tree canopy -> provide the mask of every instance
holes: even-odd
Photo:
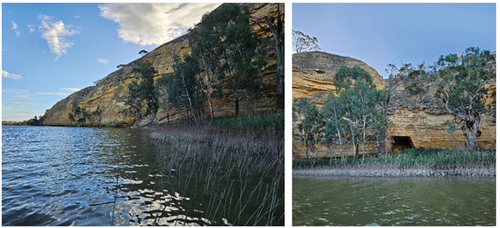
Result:
[[[495,102],[487,103],[488,94],[488,90],[485,86],[488,81],[495,79],[496,75],[496,70],[495,66],[496,56],[487,50],[480,51],[479,48],[470,47],[465,50],[465,52],[457,54],[450,54],[446,56],[440,56],[436,66],[439,74],[438,89],[435,94],[435,97],[440,98],[443,103],[448,113],[452,114],[459,123],[464,123],[469,131],[466,142],[466,149],[471,150],[475,148],[477,139],[481,134],[480,128],[486,116],[494,117],[495,111]],[[490,97],[495,101],[495,92]]]

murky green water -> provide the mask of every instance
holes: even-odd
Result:
[[[491,226],[496,224],[496,195],[495,178],[472,178],[458,177],[436,178],[367,178],[359,177],[355,178],[349,177],[293,177],[293,225],[310,225],[314,226],[337,225],[378,225],[385,226],[389,225],[420,226],[455,226],[486,225]]]

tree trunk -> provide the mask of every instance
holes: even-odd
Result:
[[[234,92],[235,102],[235,115],[238,116],[239,116],[239,99],[237,97],[237,92]]]
[[[474,116],[474,120],[467,122],[467,126],[469,130],[469,133],[466,142],[466,150],[471,150],[475,149],[477,143],[477,139],[481,134],[480,130],[479,132],[479,128],[481,121],[481,117],[478,113]]]
[[[137,107],[133,107],[133,109],[136,114],[136,121],[141,121],[142,119],[142,115],[140,109]]]
[[[380,136],[378,140],[378,145],[377,152],[376,156],[379,157],[385,156],[386,150],[386,137],[384,136]]]
[[[305,150],[306,154],[306,167],[310,166],[309,165],[309,158],[308,153],[309,147],[308,143],[307,138],[305,138],[305,142],[306,152]]]
[[[332,159],[333,155],[332,157],[333,152],[330,144],[328,145],[329,155],[329,166],[333,165],[332,164]]]
[[[210,109],[211,115],[211,119],[210,124],[212,124],[214,119],[214,111],[210,96],[209,92],[208,91],[208,87],[207,90],[207,97]]]
[[[153,124],[156,123],[156,113],[153,109],[151,112],[151,120],[150,118],[149,124]]]
[[[205,56],[206,55],[202,54],[202,62],[204,66],[204,69],[205,77],[204,77],[206,85],[206,91],[208,103],[210,108],[211,116],[211,120],[210,124],[214,123],[213,122],[214,116],[213,106],[212,105],[210,93],[210,89],[209,70],[210,67],[209,67],[205,58]]]
[[[337,126],[337,132],[339,140],[340,146],[341,160],[341,164],[344,165],[345,163],[343,152],[342,141],[340,133],[340,130]]]
[[[366,135],[366,117],[363,117],[363,136],[362,153],[362,159],[361,164],[363,164],[364,163],[365,153]]]
[[[284,28],[283,24],[282,17],[279,5],[281,3],[277,3],[278,14],[277,21],[277,25],[275,28],[276,31],[272,32],[275,39],[276,47],[277,69],[277,89],[276,93],[277,97],[277,102],[276,107],[278,111],[284,111],[284,96],[285,92],[284,79]],[[271,28],[274,26],[270,26]]]
[[[357,160],[358,159],[359,151],[359,144],[357,140],[356,139],[355,146],[355,153],[354,157],[353,162]]]
[[[278,111],[283,111],[284,109],[284,96],[285,92],[284,79],[284,63],[283,59],[284,55],[284,47],[283,42],[277,41],[276,40],[277,45],[276,49],[277,61],[277,88],[276,92],[277,98],[276,102],[276,107]]]

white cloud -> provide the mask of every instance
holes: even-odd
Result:
[[[18,26],[14,21],[12,21],[13,27],[12,25],[12,30],[14,30],[17,36],[20,36],[20,32],[17,30]]]
[[[203,14],[211,11],[221,4],[219,3],[206,4],[184,3],[136,3],[132,4],[128,3],[111,3],[99,5],[101,16],[119,23],[118,36],[125,41],[131,42],[142,45],[150,45],[154,44],[159,45],[169,41],[183,34],[187,29],[200,21]]]
[[[73,88],[63,88],[59,90],[62,90],[60,91],[74,92],[78,91],[81,89]]]
[[[45,93],[38,93],[36,94],[45,95],[58,95],[67,96],[68,94],[69,93],[61,92],[47,92]]]
[[[5,102],[7,103],[3,103],[3,105],[17,105],[21,106],[28,105],[36,105],[35,103],[31,103],[17,102]]]
[[[23,90],[12,89],[8,90],[2,90],[2,92],[12,93],[15,94],[22,94],[29,93],[29,91],[27,90]]]
[[[59,91],[61,92],[50,92],[38,93],[36,94],[43,95],[56,95],[67,96],[72,93],[80,90],[81,89],[73,88],[61,88]]]
[[[2,70],[2,77],[14,79],[22,79],[23,77],[19,75],[15,74],[8,73],[7,71]]]
[[[105,59],[98,59],[99,62],[105,64],[109,63],[109,60]]]
[[[30,34],[32,32],[34,32],[34,27],[36,27],[36,24],[28,24],[27,26],[29,29]]]
[[[52,52],[58,55],[56,59],[62,55],[66,53],[66,49],[74,45],[68,41],[65,37],[80,33],[77,30],[71,29],[72,25],[65,25],[62,20],[56,21],[54,17],[49,16],[45,15],[39,15],[38,20],[41,20],[41,24],[39,28],[42,33],[42,37],[47,40],[50,48]]]

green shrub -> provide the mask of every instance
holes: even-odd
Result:
[[[251,133],[258,134],[266,132],[272,132],[284,134],[284,113],[269,112],[264,113],[260,113],[252,116],[246,116],[228,117],[218,118],[214,119],[213,126],[216,127],[228,130],[228,131],[240,133]]]

